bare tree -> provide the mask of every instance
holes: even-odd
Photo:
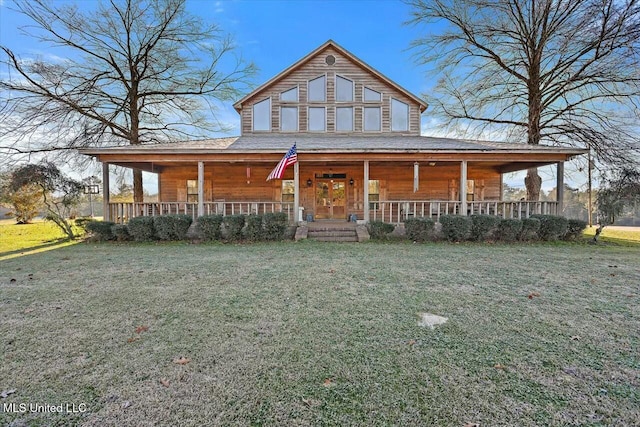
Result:
[[[512,138],[520,138],[529,144],[550,143],[592,149],[601,162],[619,166],[638,161],[640,146],[637,139],[640,97],[640,4],[637,0],[407,0],[412,7],[412,24],[424,24],[429,34],[411,43],[421,63],[435,65],[435,74],[441,76],[436,87],[436,95],[428,99],[436,112],[450,126],[468,125],[475,132],[506,132]],[[529,169],[525,182],[528,200],[538,200],[541,180],[535,169]]]
[[[223,129],[223,125],[215,119],[216,107],[222,101],[235,100],[248,86],[248,80],[255,72],[255,68],[236,55],[231,40],[214,25],[208,24],[185,9],[185,0],[113,0],[98,3],[97,10],[85,10],[72,3],[51,3],[45,0],[16,0],[17,10],[30,19],[32,24],[21,29],[26,34],[52,47],[61,48],[66,59],[48,60],[43,58],[21,59],[10,47],[1,46],[4,56],[0,61],[9,71],[10,77],[0,79],[0,140],[0,153],[14,154],[58,151],[105,144],[140,144],[152,142],[165,142],[205,135],[209,132]],[[142,202],[143,194],[141,170],[134,170],[134,199]]]

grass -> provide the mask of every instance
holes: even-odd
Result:
[[[305,242],[297,243],[241,245],[132,244],[80,244],[0,262],[0,355],[0,390],[17,389],[1,403],[87,404],[84,414],[0,413],[0,424],[113,426],[132,425],[420,425],[461,426],[470,421],[486,426],[637,425],[640,418],[640,298],[639,247],[569,244],[491,245],[469,244],[335,244]],[[432,330],[417,325],[422,311],[445,316],[450,320]],[[182,356],[191,360],[186,364],[173,363]]]
[[[604,243],[613,243],[623,245],[640,245],[640,227],[630,227],[606,226],[598,239]],[[590,227],[585,232],[585,236],[589,237],[593,237],[597,227]]]
[[[51,250],[76,243],[67,239],[65,234],[52,222],[41,220],[35,220],[30,224],[16,224],[14,220],[0,220],[0,260],[7,259],[19,256]]]

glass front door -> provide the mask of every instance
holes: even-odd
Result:
[[[331,180],[316,180],[316,196],[315,204],[316,218],[321,219],[346,219],[346,213],[345,209],[346,203],[345,181]]]

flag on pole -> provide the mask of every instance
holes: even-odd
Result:
[[[291,148],[280,161],[272,171],[269,175],[266,180],[268,181],[274,179],[280,179],[282,178],[287,167],[297,162],[297,158],[296,143],[295,142]]]

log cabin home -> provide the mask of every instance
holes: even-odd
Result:
[[[153,203],[110,203],[108,191],[104,196],[105,220],[125,221],[134,216],[185,213],[195,217],[210,214],[257,214],[282,211],[287,213],[292,224],[302,221],[379,221],[399,223],[410,217],[430,217],[436,219],[445,214],[468,215],[478,213],[520,218],[536,213],[561,214],[564,162],[586,151],[578,149],[421,136],[421,117],[428,107],[422,99],[403,88],[334,42],[329,40],[234,104],[241,119],[241,136],[160,144],[84,149],[80,151],[103,162],[103,186],[109,189],[109,165],[140,169],[158,175],[158,201]],[[551,164],[557,165],[558,202],[501,201],[503,174]],[[299,161],[287,169],[283,179],[266,181],[266,177],[295,142]]]

